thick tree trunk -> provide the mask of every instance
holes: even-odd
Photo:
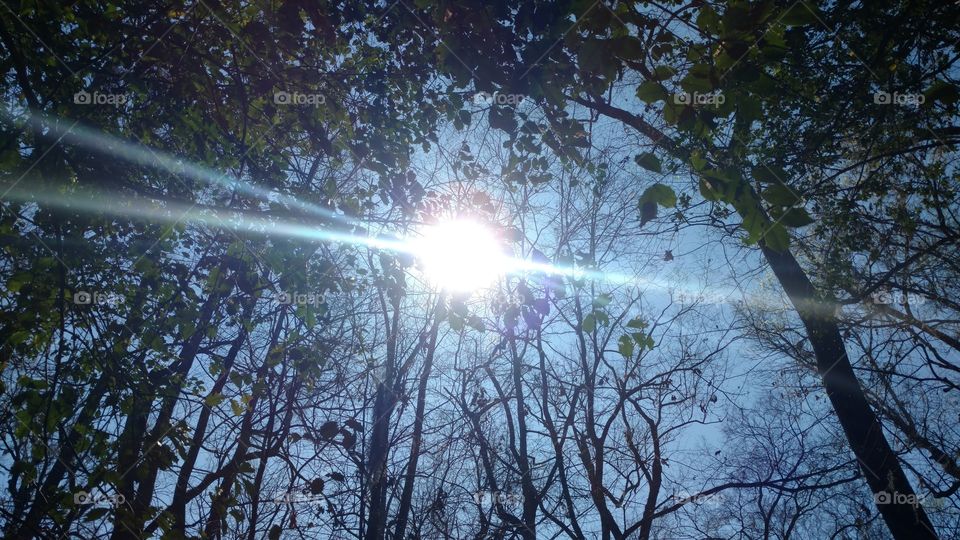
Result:
[[[835,302],[818,298],[814,287],[790,251],[778,252],[762,244],[763,253],[797,311],[805,327],[816,357],[817,367],[829,399],[877,503],[877,507],[893,536],[898,540],[938,538],[933,526],[921,505],[894,452],[884,436],[881,425],[859,384],[848,357],[834,314]]]

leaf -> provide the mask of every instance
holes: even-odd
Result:
[[[762,165],[753,168],[751,172],[755,179],[762,183],[785,183],[785,179],[789,177],[788,173],[781,168],[774,166]]]
[[[779,220],[783,225],[794,228],[806,226],[811,224],[815,221],[807,212],[804,208],[796,207],[798,208],[790,208]]]
[[[641,100],[647,103],[652,104],[659,100],[665,100],[668,96],[668,94],[664,88],[656,81],[646,81],[638,86],[636,92],[636,96]]]
[[[955,85],[942,80],[937,80],[933,85],[924,92],[924,96],[927,102],[937,101],[948,105],[954,103],[960,99],[960,93]]]
[[[698,16],[697,15],[696,23],[700,30],[713,34],[719,33],[721,21],[719,15],[708,5],[703,5]]]
[[[494,106],[490,108],[489,115],[489,122],[491,127],[505,131],[512,134],[516,130],[517,124],[511,110],[501,107]]]
[[[657,205],[665,207],[672,208],[676,206],[676,195],[673,189],[663,184],[658,183],[646,189],[639,199],[640,217],[640,225],[642,226],[657,216]]]
[[[764,241],[767,246],[776,251],[783,252],[789,248],[789,236],[785,228],[780,224],[775,224],[767,232],[764,236]]]
[[[486,329],[484,322],[482,318],[476,315],[470,315],[467,319],[467,324],[472,328],[480,332],[484,332]]]
[[[525,306],[522,309],[522,316],[526,325],[530,328],[536,328],[540,327],[540,319],[536,311]]]
[[[108,512],[109,508],[103,507],[98,507],[100,508],[95,508],[86,513],[84,517],[84,522],[91,522],[101,518]]]
[[[586,315],[581,323],[581,327],[583,331],[589,333],[593,332],[596,328],[596,319],[593,313]]]
[[[581,42],[581,46],[577,56],[578,65],[581,70],[589,72],[594,72],[598,73],[602,71],[605,58],[608,54],[600,40],[590,39]]]
[[[321,437],[328,440],[332,439],[336,436],[339,431],[338,423],[334,421],[326,421],[319,429],[319,433]]]
[[[645,202],[640,204],[640,223],[641,227],[650,221],[656,218],[658,213],[657,204],[650,202]]]
[[[800,198],[789,188],[781,184],[773,184],[762,191],[762,198],[772,204],[780,206],[791,206],[799,202]]]
[[[204,401],[205,405],[209,407],[215,407],[221,403],[225,399],[222,393],[213,393],[206,397]]]
[[[645,151],[645,153],[637,155],[634,159],[637,164],[646,169],[658,173],[662,172],[661,163],[657,157],[651,153]]]
[[[646,50],[642,41],[632,36],[624,36],[610,40],[615,51],[619,57],[629,60],[639,60],[644,57]]]
[[[815,7],[809,5],[805,2],[801,0],[790,7],[782,16],[778,21],[787,26],[800,26],[812,24],[818,22],[818,15]]]
[[[634,318],[628,322],[626,326],[629,328],[644,330],[648,325],[646,322],[638,318]]]
[[[612,296],[608,294],[601,294],[595,298],[592,302],[592,306],[595,308],[602,308],[608,306],[612,301]]]
[[[660,65],[655,68],[653,74],[653,79],[660,81],[666,80],[672,77],[677,73],[676,69],[670,66],[666,65]]]
[[[629,335],[624,335],[619,338],[618,344],[618,350],[623,356],[627,358],[631,358],[634,352],[635,346],[633,339]]]
[[[343,436],[342,444],[344,448],[348,449],[352,449],[355,444],[357,439],[355,435],[351,432],[344,430],[342,430]]]

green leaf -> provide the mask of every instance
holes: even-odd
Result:
[[[955,85],[942,80],[938,80],[923,93],[926,99],[925,103],[936,101],[949,105],[956,102],[960,97],[960,93]]]
[[[658,183],[651,186],[644,191],[640,198],[640,204],[648,203],[653,203],[668,208],[672,208],[676,206],[677,197],[673,189],[666,185]]]
[[[589,333],[593,332],[596,328],[596,319],[593,313],[586,315],[581,323],[581,327],[583,331]]]
[[[657,157],[651,153],[647,152],[636,156],[634,159],[637,164],[646,169],[658,173],[662,172],[661,163]]]
[[[611,40],[611,44],[618,57],[630,60],[639,60],[645,57],[646,51],[644,43],[635,37],[631,36],[624,36]]]
[[[718,34],[720,29],[721,20],[717,13],[708,5],[704,5],[701,9],[699,15],[697,16],[696,23],[698,28],[710,34]]]
[[[788,173],[781,168],[774,166],[763,165],[752,168],[752,174],[755,179],[762,183],[778,183],[782,184],[789,177]]]
[[[791,206],[799,202],[800,198],[789,188],[781,184],[775,184],[766,188],[762,193],[762,198],[772,204],[780,206]]]
[[[95,521],[106,515],[110,508],[102,507],[98,507],[91,510],[84,515],[84,522],[90,522]]]
[[[619,338],[618,345],[618,350],[623,356],[627,358],[631,358],[634,352],[635,346],[633,339],[629,335],[624,335]]]
[[[605,59],[608,54],[605,46],[600,41],[593,39],[583,41],[577,56],[578,65],[581,70],[591,72],[601,72]]]
[[[638,318],[634,318],[628,322],[626,326],[629,328],[639,329],[641,330],[645,329],[648,325],[646,322]]]
[[[680,85],[685,92],[692,93],[696,92],[701,93],[707,93],[713,91],[714,87],[713,76],[713,68],[710,64],[702,63],[698,63],[690,68],[685,77],[681,80]]]
[[[646,81],[639,85],[636,91],[636,96],[643,101],[650,104],[660,100],[665,100],[668,96],[668,94],[664,88],[656,81]]]
[[[213,393],[206,397],[204,401],[205,405],[209,407],[215,407],[221,403],[225,398],[222,393]]]
[[[655,68],[653,72],[653,79],[659,81],[667,80],[674,76],[677,72],[675,68],[667,65],[660,65]]]
[[[719,201],[721,197],[721,193],[716,188],[714,183],[705,177],[701,177],[699,181],[700,193],[706,200],[713,201]]]
[[[800,26],[812,24],[818,22],[818,15],[816,7],[809,5],[803,1],[799,1],[790,7],[782,16],[778,21],[787,26]]]
[[[764,236],[764,241],[768,247],[779,252],[785,252],[789,247],[789,236],[785,228],[780,224],[775,224],[767,232]]]
[[[779,221],[786,226],[794,228],[806,226],[814,223],[814,219],[810,216],[804,208],[796,207],[798,208],[791,208],[781,217]]]
[[[608,294],[601,294],[595,298],[592,302],[592,306],[595,308],[602,308],[608,306],[612,301],[612,296]]]

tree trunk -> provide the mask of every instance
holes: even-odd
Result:
[[[424,365],[419,382],[413,436],[411,444],[410,457],[406,473],[398,511],[397,523],[394,535],[394,540],[403,540],[410,510],[412,503],[412,496],[422,441],[423,423],[426,405],[425,401],[427,383],[430,377],[435,352],[440,321],[438,316],[433,325],[429,338],[429,342]]]
[[[367,474],[368,474],[369,504],[367,529],[364,538],[368,540],[382,540],[385,534],[387,511],[386,504],[387,474],[386,468],[387,464],[389,439],[389,422],[397,400],[395,382],[396,375],[397,339],[399,331],[400,309],[400,299],[395,297],[392,301],[393,319],[385,321],[388,327],[386,367],[382,381],[378,381],[373,411],[373,426],[370,438],[370,450]],[[382,300],[385,317],[387,312],[386,303]]]
[[[790,251],[779,252],[761,244],[762,251],[798,313],[805,328],[815,353],[817,365],[823,384],[837,417],[877,503],[877,507],[893,536],[898,540],[938,538],[933,526],[916,496],[900,464],[897,454],[892,450],[883,433],[881,424],[869,404],[850,363],[835,317],[835,302],[830,299],[819,300],[814,287]]]

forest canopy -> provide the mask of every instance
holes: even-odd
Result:
[[[214,539],[600,538],[609,540],[960,538],[960,98],[960,2],[677,1],[250,0],[3,2],[0,6],[0,434],[0,527],[5,538]]]

